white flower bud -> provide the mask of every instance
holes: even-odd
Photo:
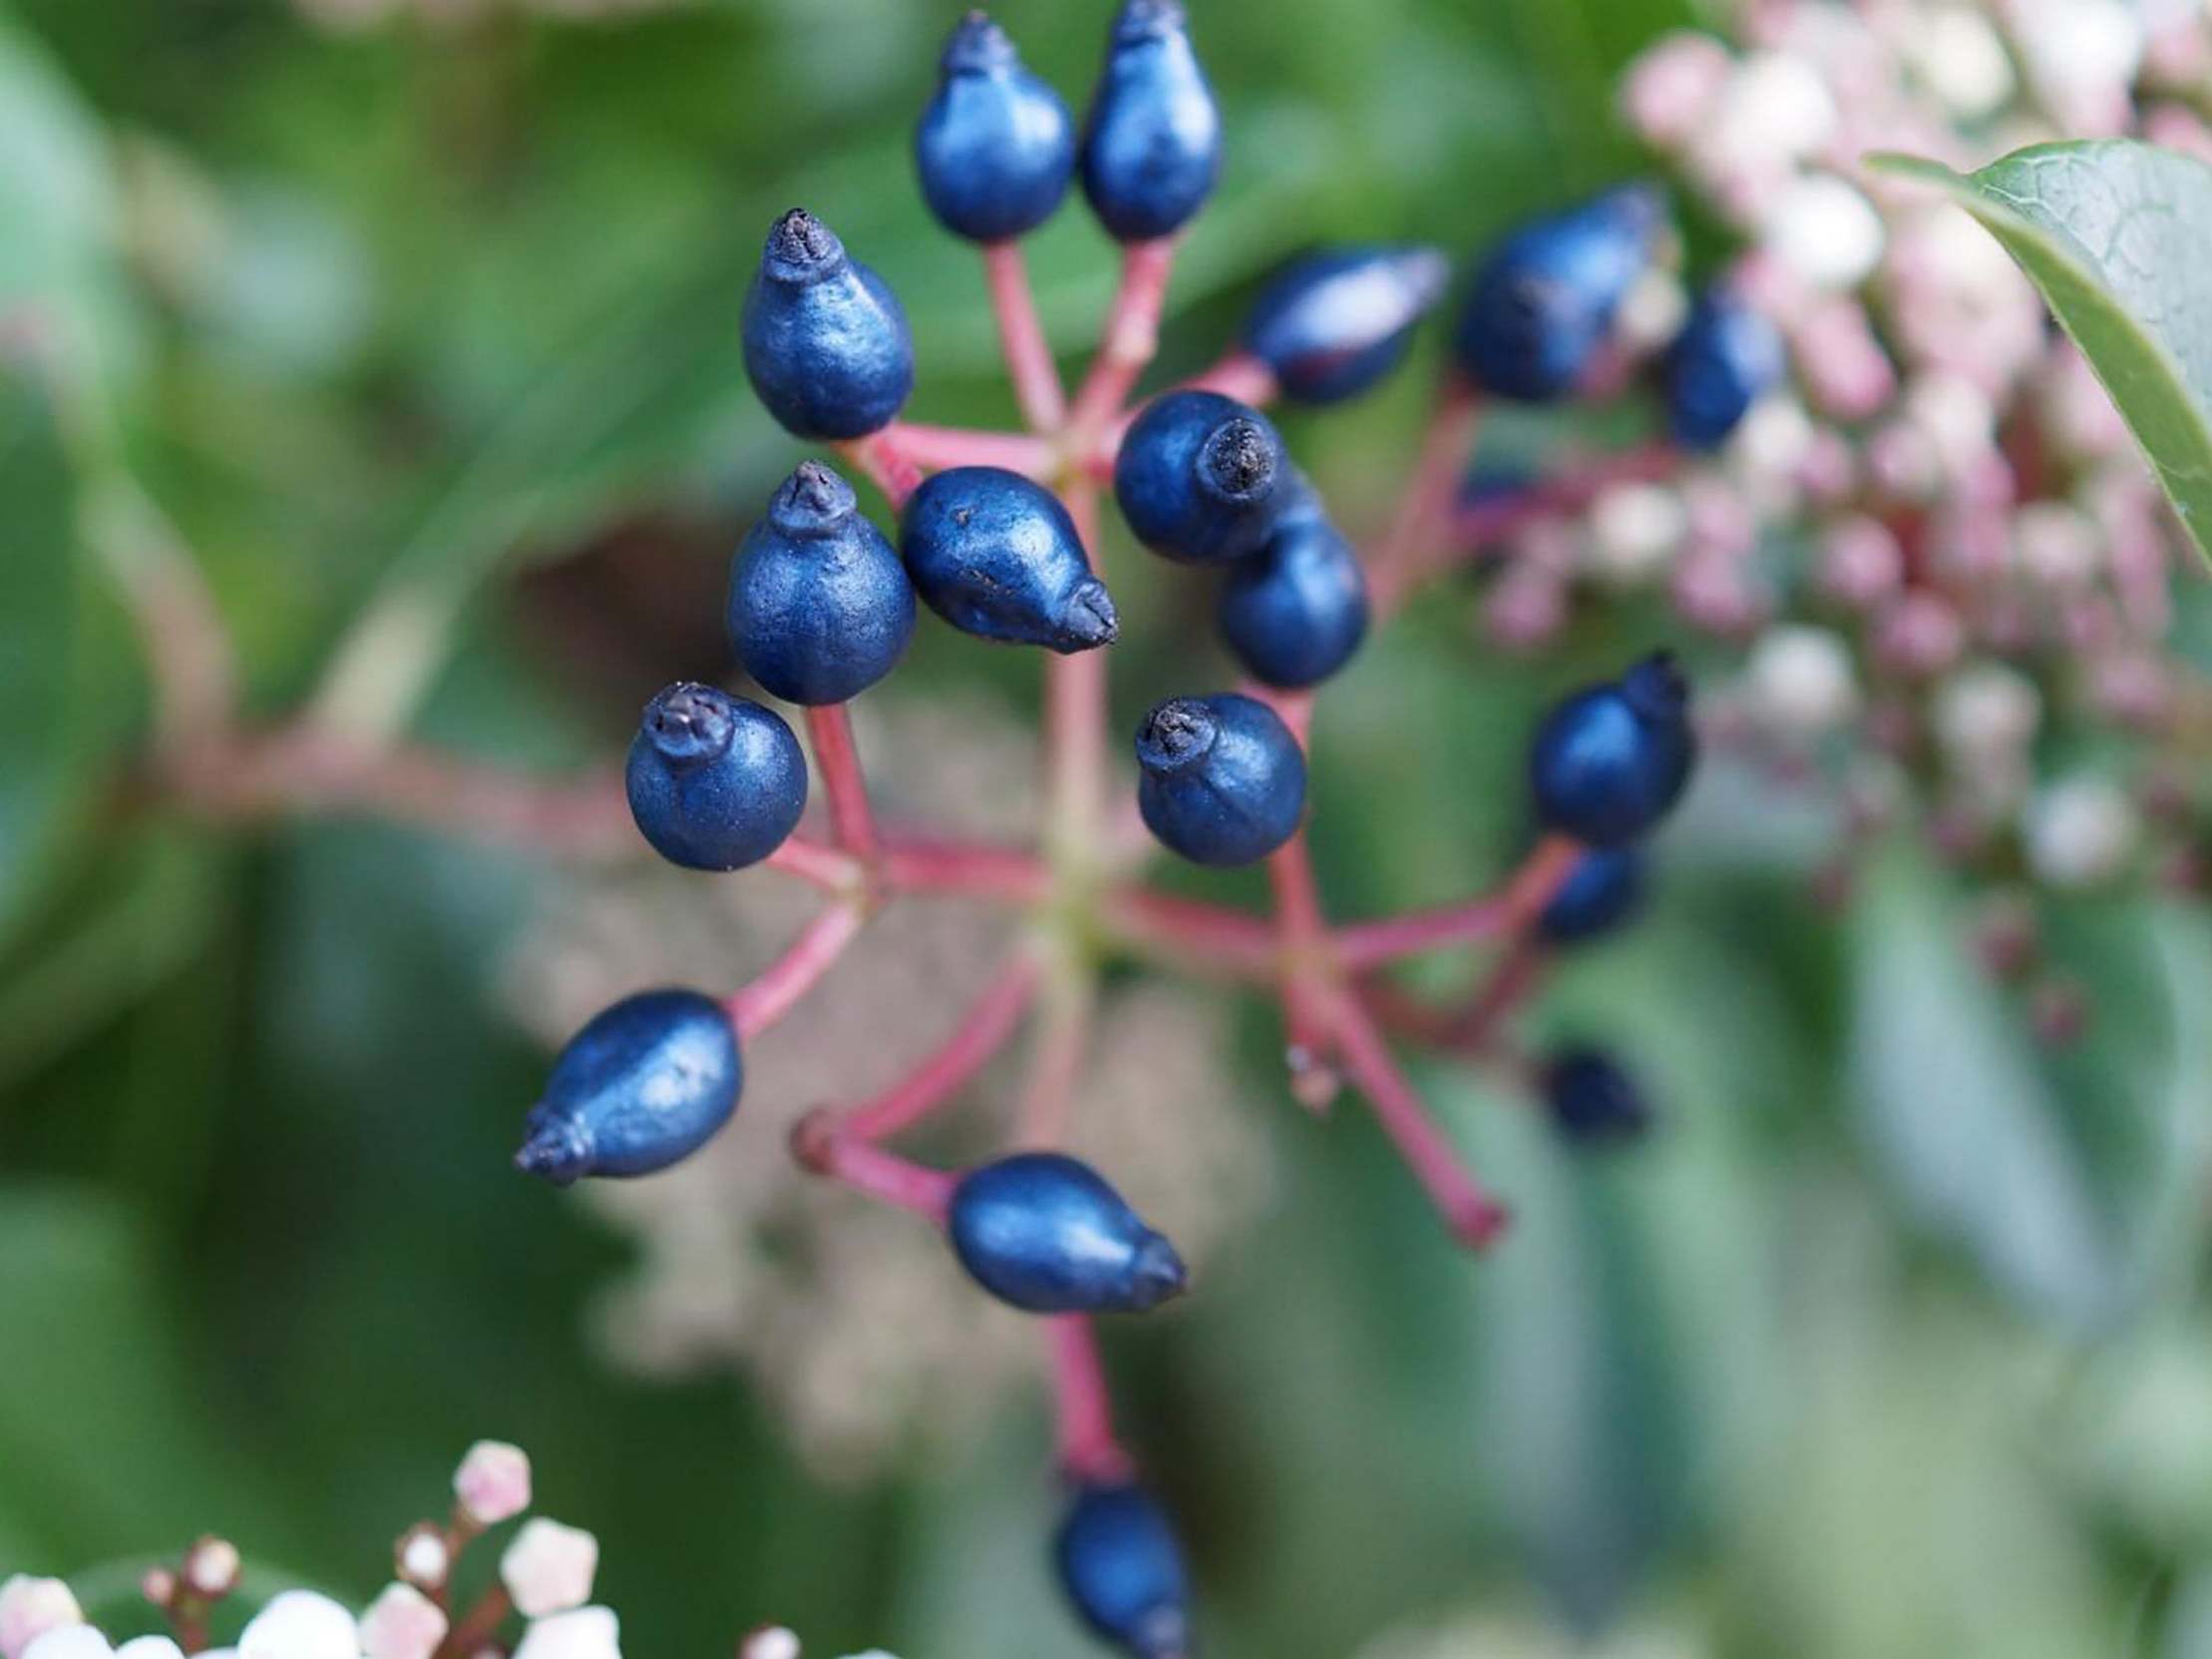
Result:
[[[114,1650],[104,1634],[90,1625],[74,1624],[51,1629],[33,1639],[24,1651],[22,1659],[113,1659]]]
[[[241,1568],[240,1554],[234,1544],[218,1537],[206,1537],[195,1542],[187,1552],[183,1563],[183,1579],[195,1594],[203,1598],[213,1599],[228,1595],[236,1586]]]
[[[2028,866],[2040,880],[2057,887],[2084,887],[2101,883],[2118,874],[2136,849],[2141,825],[2135,809],[2125,792],[2107,779],[2080,775],[2050,784],[2036,794],[2023,824]]]
[[[1659,484],[1625,483],[1608,486],[1592,503],[1589,520],[1591,562],[1598,575],[1626,586],[1650,579],[1662,569],[1682,544],[1688,530],[1688,512],[1678,493]]]
[[[1624,82],[1622,108],[1630,127],[1651,145],[1670,148],[1689,140],[1706,121],[1734,66],[1729,50],[1711,35],[1679,30],[1661,37],[1634,61]]]
[[[1805,58],[1785,52],[1765,51],[1746,58],[1722,88],[1717,111],[1710,114],[1718,153],[1728,157],[1767,162],[1775,159],[1800,160],[1816,155],[1834,139],[1840,122],[1835,100],[1818,68]]]
[[[1654,265],[1637,278],[1624,297],[1616,316],[1615,335],[1636,355],[1647,355],[1663,347],[1679,332],[1690,306],[1680,278],[1671,270]]]
[[[33,1640],[50,1631],[84,1623],[77,1600],[63,1579],[18,1574],[0,1583],[0,1659],[22,1659]]]
[[[399,1545],[396,1566],[401,1577],[418,1587],[439,1588],[445,1584],[451,1568],[451,1552],[445,1537],[435,1528],[425,1525],[413,1529],[402,1538]]]
[[[526,1522],[501,1558],[500,1575],[518,1609],[532,1619],[581,1606],[590,1599],[599,1549],[594,1534],[541,1516]]]
[[[617,1618],[612,1611],[604,1607],[592,1606],[562,1612],[532,1622],[516,1651],[513,1659],[620,1659]]]
[[[2065,502],[2041,501],[2023,506],[2015,516],[2013,524],[2015,558],[2024,577],[2050,588],[2073,589],[2085,586],[2096,577],[2100,563],[2100,538],[2096,525],[2085,513]]]
[[[2033,683],[2018,671],[2000,663],[1985,661],[1968,665],[1949,677],[1936,695],[1932,714],[1938,739],[1957,758],[2015,754],[2031,742],[2041,718],[2041,699]]]
[[[268,1602],[246,1627],[238,1643],[238,1659],[362,1659],[359,1632],[353,1616],[336,1602],[308,1590],[285,1591]]]
[[[1963,5],[1943,5],[1925,12],[1917,20],[1917,26],[1902,33],[1901,42],[1915,76],[1956,116],[1972,122],[1994,114],[2012,95],[2016,84],[2011,59],[1996,29],[1982,13]]]
[[[1783,734],[1803,738],[1816,737],[1845,723],[1856,711],[1859,700],[1852,657],[1842,638],[1827,629],[1799,623],[1774,626],[1762,634],[1747,658],[1743,683],[1751,715],[1765,725]]]
[[[448,1632],[449,1622],[446,1613],[412,1584],[397,1582],[387,1585],[361,1617],[360,1638],[365,1659],[430,1659]]]
[[[455,1473],[454,1489],[464,1511],[481,1526],[493,1526],[527,1509],[532,1499],[531,1463],[526,1453],[515,1446],[484,1440],[471,1447]]]
[[[793,1632],[783,1627],[769,1627],[752,1632],[740,1647],[739,1659],[801,1659],[801,1643]]]
[[[1812,174],[1785,188],[1765,217],[1761,239],[1774,255],[1812,287],[1834,291],[1856,287],[1870,276],[1881,260],[1886,234],[1881,216],[1865,196],[1843,179],[1830,174]]]

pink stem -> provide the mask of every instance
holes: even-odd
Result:
[[[1334,1031],[1345,1064],[1384,1129],[1454,1235],[1469,1247],[1480,1248],[1493,1241],[1508,1222],[1508,1212],[1476,1179],[1399,1068],[1379,1031],[1354,995],[1340,995],[1332,1012]]]
[[[1424,544],[1439,533],[1480,428],[1483,406],[1479,392],[1463,378],[1453,374],[1440,390],[1436,409],[1396,515],[1372,561],[1369,575],[1378,612],[1388,612],[1423,561]]]
[[[1108,702],[1107,651],[1098,649],[1048,656],[1046,667],[1045,763],[1051,782],[1051,837],[1066,849],[1088,840],[1101,817],[1106,777],[1106,722]],[[1098,497],[1096,484],[1078,478],[1069,483],[1062,496],[1095,571],[1098,567]]]
[[[1177,390],[1206,390],[1228,396],[1256,408],[1265,408],[1280,396],[1280,385],[1272,369],[1262,359],[1242,350],[1230,352],[1202,372],[1178,384]],[[1105,440],[1084,461],[1097,476],[1110,479],[1114,459],[1137,411],[1127,410],[1111,425]]]
[[[1302,828],[1268,860],[1283,953],[1282,993],[1285,1007],[1288,1052],[1296,1097],[1314,1110],[1324,1109],[1336,1093],[1329,1029],[1325,1014],[1331,966],[1326,957],[1326,930],[1305,832]]]
[[[839,1181],[868,1196],[922,1216],[941,1228],[945,1224],[957,1176],[901,1157],[864,1140],[840,1132],[826,1113],[817,1111],[801,1119],[792,1134],[792,1154],[807,1169]]]
[[[893,1087],[842,1117],[839,1130],[847,1137],[877,1142],[911,1127],[960,1090],[1009,1039],[1034,996],[1039,965],[1026,953],[1015,956],[989,983],[942,1045]]]
[[[988,466],[1013,471],[1039,481],[1051,478],[1056,466],[1056,451],[1049,441],[1026,434],[902,422],[890,429],[902,452],[922,467],[932,471],[961,466]]]
[[[783,956],[724,1002],[742,1042],[749,1041],[782,1018],[817,985],[838,960],[864,925],[864,915],[857,905],[839,904],[822,911],[807,925]]]
[[[1572,874],[1582,850],[1564,837],[1548,836],[1541,840],[1500,891],[1471,901],[1337,929],[1334,940],[1336,959],[1348,973],[1361,974],[1396,959],[1463,944],[1510,936],[1528,929]]]
[[[1052,1359],[1057,1409],[1058,1459],[1065,1473],[1078,1480],[1104,1483],[1126,1480],[1133,1472],[1132,1460],[1119,1445],[1113,1427],[1110,1398],[1092,1324],[1086,1315],[1058,1315],[1044,1321]]]
[[[1281,954],[1278,933],[1266,920],[1237,911],[1139,888],[1109,889],[1099,899],[1100,920],[1109,933],[1126,945],[1178,959],[1184,967],[1207,969],[1242,979],[1272,979],[1278,972]]]
[[[1066,420],[1065,398],[1057,367],[1038,316],[1022,250],[1017,240],[987,244],[983,249],[986,280],[1012,387],[1025,423],[1035,432],[1055,432]]]
[[[1550,956],[1540,943],[1524,933],[1496,963],[1470,1003],[1447,1026],[1449,1044],[1465,1052],[1480,1052],[1490,1046],[1500,1027],[1519,1008],[1526,1004],[1542,985]]]
[[[864,778],[851,728],[847,704],[839,703],[806,708],[806,721],[828,797],[835,836],[840,846],[864,862],[873,862],[878,854],[878,836]]]
[[[1102,433],[1121,409],[1137,379],[1157,349],[1158,323],[1177,245],[1173,236],[1151,241],[1129,243],[1125,248],[1120,281],[1102,331],[1100,349],[1077,396],[1070,425],[1078,432]]]
[[[1089,1049],[1096,1000],[1096,977],[1086,972],[1073,976],[1062,976],[1051,988],[1037,1032],[1019,1111],[1017,1138],[1023,1145],[1050,1149],[1066,1140],[1074,1099]]]
[[[849,888],[860,879],[860,865],[848,853],[793,835],[764,861],[764,867],[787,873],[826,889]]]
[[[1015,904],[1040,904],[1051,894],[1051,873],[1037,857],[1022,850],[980,844],[903,840],[889,846],[883,854],[883,872],[887,885],[895,891],[988,897]]]
[[[898,435],[901,428],[894,426],[858,439],[842,441],[836,446],[844,457],[873,481],[896,511],[903,509],[907,501],[922,481],[922,473],[915,458],[905,450]]]

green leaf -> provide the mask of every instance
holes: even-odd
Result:
[[[1994,233],[2033,280],[2109,391],[2199,549],[2212,561],[2212,169],[2195,159],[2127,140],[2031,146],[1965,177],[1932,162],[1897,155],[1872,158],[1875,170],[1931,184],[1946,192]]]

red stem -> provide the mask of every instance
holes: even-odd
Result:
[[[1370,565],[1370,584],[1378,614],[1388,612],[1424,564],[1425,543],[1439,535],[1479,431],[1483,407],[1479,392],[1464,379],[1454,374],[1443,384],[1429,429],[1397,512]]]
[[[1056,1402],[1058,1459],[1064,1471],[1075,1480],[1118,1483],[1133,1473],[1133,1462],[1119,1445],[1113,1427],[1110,1398],[1092,1324],[1084,1315],[1058,1315],[1044,1321],[1052,1359]]]
[[[1280,962],[1280,943],[1276,930],[1267,920],[1231,909],[1188,900],[1142,888],[1112,889],[1099,896],[1100,920],[1113,936],[1131,946],[1182,957],[1187,965],[1246,979],[1274,977]]]
[[[1541,986],[1549,963],[1549,952],[1531,936],[1523,934],[1495,964],[1467,1006],[1447,1023],[1447,1042],[1464,1052],[1479,1052],[1491,1046],[1500,1026],[1519,1008],[1526,1004]]]
[[[976,843],[900,840],[884,849],[882,869],[887,885],[895,891],[988,897],[1016,904],[1040,904],[1051,895],[1051,872],[1038,857],[1019,849]]]
[[[1026,434],[902,422],[890,430],[902,452],[922,468],[933,471],[957,466],[988,466],[1013,471],[1039,481],[1050,479],[1057,465],[1057,453],[1050,441]]]
[[[922,481],[922,472],[916,460],[902,445],[899,435],[901,429],[896,425],[862,438],[840,442],[836,446],[844,457],[873,481],[896,511],[903,510],[907,501]]]
[[[1038,964],[1026,953],[1016,956],[992,979],[942,1045],[886,1092],[841,1117],[839,1131],[849,1137],[877,1142],[907,1129],[957,1093],[1009,1039],[1033,998],[1038,978]]]
[[[852,887],[861,877],[861,866],[845,852],[793,835],[764,861],[764,867],[779,870],[827,889],[840,889]]]
[[[830,970],[863,927],[863,911],[851,903],[829,907],[810,921],[782,957],[724,1002],[742,1042],[750,1040],[784,1017]]]
[[[1511,936],[1528,928],[1574,871],[1582,850],[1564,837],[1545,836],[1500,891],[1471,901],[1339,928],[1333,938],[1337,960],[1348,973],[1364,973],[1396,959],[1463,944]]]
[[[1024,420],[1033,432],[1055,432],[1066,420],[1066,404],[1058,370],[1038,316],[1022,250],[1018,241],[1002,241],[983,246],[986,280],[1012,388]]]
[[[835,835],[839,845],[865,862],[874,862],[878,855],[878,836],[852,731],[847,704],[837,703],[806,709],[806,719],[816,759],[825,784]]]
[[[1119,284],[1104,324],[1098,353],[1076,398],[1070,425],[1079,433],[1103,433],[1121,409],[1137,379],[1157,348],[1158,322],[1173,263],[1176,243],[1173,237],[1127,244]]]
[[[1096,649],[1047,657],[1045,689],[1045,765],[1052,787],[1050,838],[1065,855],[1088,843],[1101,817],[1106,777],[1107,651]],[[1095,572],[1098,568],[1098,486],[1079,478],[1069,482],[1062,496]]]
[[[898,1156],[874,1144],[839,1131],[826,1114],[818,1112],[803,1118],[793,1131],[793,1155],[809,1170],[839,1181],[872,1198],[920,1214],[941,1228],[945,1224],[957,1176]]]

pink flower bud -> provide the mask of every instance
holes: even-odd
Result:
[[[493,1526],[527,1509],[532,1501],[531,1464],[526,1453],[510,1444],[487,1441],[472,1446],[455,1473],[454,1488],[464,1512],[480,1526]]]
[[[1869,608],[1896,591],[1904,576],[1904,555],[1896,536],[1883,522],[1867,516],[1855,515],[1833,521],[1822,535],[1815,579],[1821,591],[1834,601],[1855,610]]]
[[[431,1659],[448,1632],[449,1622],[446,1613],[411,1584],[396,1582],[386,1586],[362,1616],[360,1635],[364,1659]]]
[[[799,1640],[793,1632],[784,1627],[765,1627],[749,1634],[739,1648],[738,1659],[801,1659],[802,1648]]]
[[[1483,618],[1490,638],[1508,650],[1532,650],[1551,640],[1565,624],[1568,607],[1566,586],[1550,574],[1533,570],[1511,570],[1492,589],[1483,606]]]
[[[1862,306],[1849,296],[1834,296],[1808,306],[1791,333],[1799,373],[1814,404],[1831,418],[1856,422],[1871,418],[1895,396],[1898,377]]]
[[[1941,672],[1955,662],[1966,641],[1963,624],[1956,610],[1948,600],[1923,590],[1902,594],[1881,612],[1875,626],[1875,651],[1885,665],[1908,675],[1923,677]]]
[[[519,1611],[534,1618],[577,1607],[589,1601],[598,1557],[598,1544],[592,1533],[539,1516],[527,1521],[501,1558],[500,1575]]]
[[[620,1659],[617,1620],[611,1609],[592,1606],[561,1612],[532,1622],[515,1652],[514,1659]]]
[[[186,1554],[183,1563],[183,1580],[193,1594],[203,1599],[214,1600],[228,1595],[236,1586],[241,1568],[239,1551],[233,1544],[221,1538],[209,1536],[195,1541]]]
[[[21,1659],[34,1639],[52,1630],[84,1623],[80,1606],[64,1580],[16,1574],[0,1584],[0,1659]]]
[[[1674,148],[1688,141],[1708,117],[1714,101],[1730,75],[1733,61],[1727,47],[1711,36],[1686,30],[1664,35],[1644,52],[1630,67],[1622,93],[1623,113],[1630,127],[1645,141],[1660,148]]]

